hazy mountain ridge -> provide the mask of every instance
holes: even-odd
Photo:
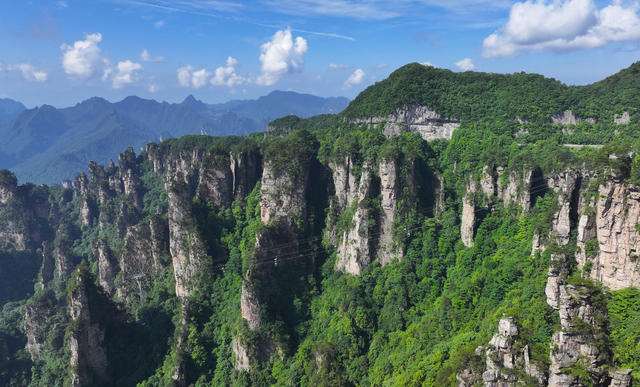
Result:
[[[149,142],[188,134],[231,135],[243,135],[265,129],[268,122],[283,115],[294,114],[305,117],[326,113],[339,113],[349,102],[344,97],[326,98],[292,92],[275,91],[256,100],[241,100],[220,104],[206,104],[189,95],[182,103],[159,102],[131,96],[114,103],[99,97],[94,97],[70,107],[58,109],[48,105],[26,110],[23,105],[9,100],[2,100],[0,106],[0,167],[13,169],[21,181],[54,184],[70,178],[76,173],[85,169],[88,161],[93,160],[104,163],[113,158],[124,148],[131,146],[138,150]]]

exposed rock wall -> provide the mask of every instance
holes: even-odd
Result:
[[[350,158],[346,156],[344,164],[330,163],[330,167],[332,171],[335,190],[335,201],[331,204],[335,209],[335,213],[341,215],[353,213],[349,227],[335,238],[338,239],[336,269],[355,275],[359,274],[372,261],[372,242],[370,238],[369,211],[362,201],[372,196],[371,187],[373,176],[373,166],[367,162],[361,169],[359,178],[354,172],[354,165]]]
[[[453,118],[446,118],[427,107],[419,105],[410,105],[408,106],[398,107],[395,112],[385,117],[374,117],[350,120],[352,122],[358,124],[362,123],[373,124],[385,123],[384,133],[388,138],[398,135],[404,131],[416,132],[420,134],[422,138],[428,141],[436,139],[451,139],[452,134],[460,126],[460,120]]]
[[[476,184],[472,177],[467,186],[466,194],[464,196],[462,200],[462,213],[460,231],[462,243],[468,248],[473,246],[475,222],[475,204]]]
[[[400,182],[401,178],[397,161],[393,159],[382,159],[378,167],[380,182],[381,208],[377,259],[383,266],[393,260],[402,258],[402,249],[396,245],[393,236],[393,226],[398,216],[398,205],[400,190]]]
[[[107,354],[103,344],[105,332],[98,322],[94,321],[91,311],[90,301],[87,293],[88,279],[78,272],[74,275],[75,286],[69,296],[69,313],[73,326],[68,338],[68,343],[71,354],[71,386],[76,387],[105,384],[107,378]]]
[[[96,257],[98,262],[98,283],[109,296],[113,295],[115,290],[114,282],[118,269],[117,264],[106,242],[102,239],[98,239],[94,243],[92,247],[94,257]]]
[[[192,292],[197,273],[204,265],[211,264],[206,252],[205,245],[197,229],[197,223],[191,210],[191,193],[179,174],[170,183],[169,196],[168,220],[170,249],[176,283],[176,295],[181,298],[188,297]]]
[[[603,324],[605,320],[600,317],[607,315],[604,306],[595,301],[593,291],[585,286],[576,286],[567,284],[560,287],[559,308],[561,330],[554,333],[551,343],[549,378],[549,386],[557,387],[561,386],[584,385],[590,382],[599,386],[606,386],[609,382],[607,366],[611,362],[610,353],[606,347],[606,328]],[[591,380],[581,380],[569,370],[573,369],[587,369]]]
[[[598,198],[593,200],[590,204],[595,201],[595,206],[588,206],[588,212],[582,214],[578,231],[579,235],[578,242],[581,253],[576,256],[579,265],[582,269],[589,260],[592,267],[589,273],[592,278],[599,281],[611,289],[616,290],[631,286],[640,287],[640,225],[640,188],[624,183],[618,182],[613,179],[609,179],[598,188]],[[597,242],[597,250],[594,257],[587,257],[585,253],[587,243],[595,238]]]

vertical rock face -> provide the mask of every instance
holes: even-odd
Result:
[[[121,280],[117,290],[120,298],[126,301],[136,300],[143,301],[152,286],[153,275],[159,272],[162,268],[162,256],[167,253],[165,237],[167,233],[166,226],[161,217],[151,217],[149,223],[145,222],[128,228],[124,241],[123,251],[120,260]]]
[[[568,171],[562,174],[556,175],[548,179],[547,183],[548,187],[554,190],[558,195],[558,209],[553,220],[552,226],[553,230],[552,235],[558,245],[565,245],[569,243],[571,228],[571,212],[572,198],[575,194],[575,190],[580,188],[576,186],[579,177],[577,172],[573,171]],[[577,203],[572,204],[577,205]]]
[[[302,172],[302,175],[295,179],[286,172],[276,171],[271,161],[265,160],[261,188],[261,197],[260,201],[261,215],[261,220],[263,225],[280,225],[292,229],[296,220],[302,220],[306,219],[306,202],[305,197],[308,180],[308,170]]]
[[[43,332],[41,328],[40,319],[41,311],[32,305],[25,306],[23,325],[27,341],[26,348],[30,355],[31,360],[35,362],[35,361],[39,360],[42,346],[47,337],[47,332]]]
[[[594,237],[597,239],[598,251],[595,257],[591,257],[593,265],[590,274],[591,278],[598,280],[608,287],[614,290],[632,286],[640,287],[640,229],[638,225],[640,220],[640,192],[637,187],[609,180],[599,187],[599,196],[595,208],[595,215],[586,214],[584,222],[581,222],[579,231],[585,244]],[[579,266],[583,268],[588,259],[584,254],[577,257]]]
[[[114,294],[114,282],[117,272],[117,265],[106,242],[99,238],[92,247],[94,257],[96,257],[98,261],[98,283],[109,297]]]
[[[461,226],[460,230],[462,243],[468,248],[473,246],[475,219],[475,202],[476,184],[472,177],[467,186],[467,191],[462,202],[463,206],[462,211]]]
[[[362,205],[362,201],[372,196],[371,187],[373,176],[373,169],[370,164],[366,164],[362,167],[359,179],[354,173],[352,161],[347,157],[343,165],[334,163],[330,164],[332,170],[336,196],[335,203],[331,204],[337,208],[336,212],[340,214],[350,210],[354,212],[350,224],[339,237],[339,243],[337,247],[337,254],[336,269],[355,275],[359,274],[364,268],[370,264],[372,257],[369,220],[369,209]]]
[[[206,156],[199,174],[199,181],[197,195],[199,199],[209,201],[218,208],[230,205],[233,199],[233,176],[231,168],[231,162],[230,157],[227,153],[206,155]]]
[[[536,190],[537,186],[532,186],[532,171],[527,171],[521,177],[515,172],[510,173],[505,183],[502,177],[504,169],[500,167],[497,170],[499,177],[500,184],[498,188],[498,195],[503,201],[504,206],[507,207],[514,203],[521,207],[523,212],[529,212],[531,204],[530,195],[530,190]]]
[[[54,248],[53,252],[55,263],[55,277],[62,280],[66,280],[71,272],[73,266],[72,263],[71,253],[69,243],[65,238],[59,238],[54,243]]]
[[[250,194],[261,175],[261,160],[258,152],[250,151],[243,151],[236,154],[231,153],[231,164],[230,166],[233,179],[233,192],[236,199],[243,199]]]
[[[71,354],[71,385],[75,387],[105,384],[107,377],[107,355],[103,345],[105,333],[98,323],[92,320],[87,289],[87,278],[77,271],[74,279],[75,285],[69,296],[69,314],[72,320],[73,327],[68,339],[68,343]]]
[[[207,264],[209,260],[207,256],[205,246],[198,232],[196,223],[191,210],[191,195],[186,185],[182,181],[179,173],[170,183],[170,187],[168,195],[169,199],[169,230],[170,250],[176,283],[176,295],[181,298],[187,297],[191,294],[196,275],[199,269]]]
[[[47,283],[49,283],[53,279],[55,266],[54,262],[53,251],[53,247],[49,241],[43,241],[42,246],[42,262],[39,274],[38,281],[40,289],[44,289]]]
[[[255,294],[253,286],[245,281],[242,286],[241,297],[241,317],[246,320],[250,329],[255,331],[260,327],[261,321],[261,315],[262,309],[258,299]],[[251,277],[250,272],[246,276]]]
[[[608,375],[606,371],[606,366],[610,361],[610,354],[607,349],[602,347],[606,337],[606,329],[602,317],[606,315],[603,305],[599,305],[593,298],[593,293],[585,286],[567,285],[560,286],[559,307],[561,330],[554,333],[551,343],[551,362],[549,370],[549,386],[559,386],[582,385],[589,382],[595,385],[608,385]],[[590,380],[581,380],[569,369],[587,369]]]
[[[498,332],[491,340],[485,350],[486,362],[486,371],[481,375],[485,386],[490,387],[523,385],[528,382],[519,379],[516,370],[529,376],[539,386],[543,386],[546,382],[546,378],[543,372],[541,372],[535,364],[531,363],[529,356],[529,350],[527,345],[519,349],[517,343],[519,333],[518,328],[512,318],[506,318],[499,321]],[[476,352],[481,352],[482,348],[480,346]]]
[[[573,211],[578,211],[574,207],[578,205],[575,201],[576,195],[579,191],[579,175],[574,171],[568,171],[562,174],[556,175],[548,179],[547,185],[556,192],[558,197],[557,210],[552,220],[551,241],[559,246],[564,246],[568,244],[570,240],[570,234],[574,225],[571,218]],[[545,292],[548,304],[555,309],[559,309],[559,305],[560,289],[567,275],[568,265],[564,254],[554,253],[551,256],[551,262],[548,272],[548,277]]]
[[[496,186],[494,182],[493,174],[492,168],[486,164],[483,168],[480,181],[480,186],[481,190],[488,199],[496,194]]]
[[[381,204],[382,211],[380,215],[380,225],[377,258],[382,266],[388,263],[395,258],[402,258],[402,250],[394,245],[393,234],[393,224],[396,219],[398,210],[398,198],[400,189],[399,185],[400,179],[397,162],[392,159],[382,159],[379,165]]]

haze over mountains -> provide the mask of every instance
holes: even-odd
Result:
[[[326,98],[286,91],[274,91],[266,96],[253,100],[234,100],[219,104],[206,104],[190,95],[180,103],[159,102],[131,96],[114,103],[98,97],[91,98],[72,107],[58,109],[47,104],[29,110],[21,103],[8,99],[0,99],[0,168],[13,169],[21,182],[55,184],[72,177],[80,171],[85,170],[88,162],[92,160],[103,163],[116,158],[119,152],[130,146],[137,149],[152,141],[191,134],[226,135],[244,135],[265,129],[267,124],[273,119],[290,114],[305,117],[329,113],[338,113],[346,107],[349,100],[343,97]]]

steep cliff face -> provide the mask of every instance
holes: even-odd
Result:
[[[154,215],[148,222],[139,224],[128,228],[119,264],[120,276],[117,292],[120,298],[126,302],[134,300],[142,302],[150,291],[154,277],[165,267],[164,257],[168,255],[168,225],[165,219]],[[102,270],[99,277],[102,278]]]
[[[72,328],[69,336],[68,343],[71,354],[71,375],[70,382],[72,386],[76,387],[91,385],[100,385],[107,382],[107,355],[103,343],[105,336],[104,330],[95,319],[91,312],[90,300],[87,287],[92,285],[86,283],[87,279],[81,272],[75,272],[73,280],[73,286],[69,296],[69,313],[72,323]]]
[[[603,324],[606,313],[602,301],[595,299],[599,294],[586,286],[578,286],[566,284],[561,286],[558,302],[561,326],[561,330],[554,333],[551,343],[549,378],[549,386],[584,385],[590,383],[597,385],[608,385],[610,379],[605,366],[611,362],[609,350],[606,345],[606,328]],[[586,380],[578,376],[577,370],[586,370],[588,376]]]
[[[473,246],[474,231],[475,225],[475,202],[476,186],[475,182],[472,178],[468,183],[466,193],[462,200],[462,210],[460,231],[461,239],[465,247],[469,248]]]
[[[601,282],[612,290],[617,290],[632,286],[640,287],[640,265],[638,261],[640,252],[640,194],[637,187],[610,179],[598,187],[598,197],[590,202],[581,216],[578,231],[578,243],[581,252],[576,257],[578,264],[581,268],[586,268],[590,277]]]
[[[447,118],[442,116],[428,107],[417,105],[410,105],[408,106],[398,107],[396,111],[386,117],[375,117],[350,120],[354,123],[358,124],[362,123],[373,124],[385,123],[384,132],[385,136],[390,137],[396,136],[405,131],[416,132],[420,134],[422,138],[426,140],[443,139],[450,139],[453,132],[460,126],[460,120],[453,118]]]
[[[401,178],[398,164],[395,159],[391,158],[381,160],[378,167],[378,173],[380,181],[381,210],[380,217],[380,223],[377,258],[381,265],[385,265],[393,260],[402,258],[402,248],[398,246],[394,240],[393,229],[394,223],[398,216],[398,205],[401,188],[400,184]]]
[[[365,164],[360,171],[360,179],[354,173],[354,167],[351,160],[347,158],[344,165],[331,164],[336,195],[336,202],[331,204],[336,207],[336,212],[347,218],[351,215],[351,219],[346,219],[347,227],[337,238],[338,239],[336,268],[357,276],[372,260],[373,239],[369,236],[373,232],[369,221],[372,211],[363,201],[373,196],[372,188],[373,170],[371,164]]]
[[[198,271],[206,265],[211,263],[207,255],[206,248],[197,228],[197,223],[191,210],[191,194],[180,173],[170,182],[169,197],[168,219],[170,250],[176,284],[176,295],[183,298],[189,296],[193,290],[193,287]]]

